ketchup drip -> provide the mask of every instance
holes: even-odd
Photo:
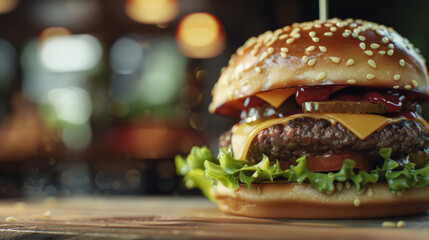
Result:
[[[324,101],[328,100],[332,91],[330,86],[313,86],[311,87],[304,87],[298,88],[295,97],[296,101],[300,106],[305,102],[318,101],[316,102]]]
[[[406,97],[397,93],[390,93],[382,94],[375,92],[369,92],[364,95],[364,99],[368,100],[372,103],[380,103],[384,104],[388,106],[388,112],[393,112],[400,111],[404,102],[405,102],[406,98]]]

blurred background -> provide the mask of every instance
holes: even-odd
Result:
[[[226,65],[231,54],[250,37],[296,22],[318,19],[318,0],[310,0],[0,0],[0,198],[41,197],[62,197],[80,195],[100,195],[195,194],[185,189],[181,179],[175,176],[174,159],[175,154],[186,154],[195,145],[207,145],[216,152],[218,135],[229,128],[236,120],[229,118],[209,115],[207,109],[211,99],[210,91],[217,79],[221,68]],[[329,17],[366,19],[393,27],[420,49],[424,56],[429,57],[429,1],[408,1],[330,0],[329,5]]]

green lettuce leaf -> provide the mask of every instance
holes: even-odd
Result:
[[[200,148],[194,147],[186,159],[179,156],[176,157],[176,164],[177,174],[183,176],[187,187],[192,188],[200,188],[203,193],[214,202],[214,198],[210,192],[210,187],[220,182],[226,187],[233,189],[238,189],[240,184],[245,184],[247,189],[251,189],[253,183],[278,180],[284,180],[290,183],[309,183],[311,187],[321,192],[331,192],[335,191],[335,186],[337,182],[351,182],[355,185],[356,191],[362,191],[366,184],[382,181],[387,182],[392,193],[401,193],[407,188],[413,187],[420,188],[429,185],[429,162],[419,169],[415,169],[415,163],[407,163],[403,169],[398,169],[398,165],[394,160],[390,159],[391,149],[387,148],[380,149],[379,153],[384,160],[382,167],[378,167],[370,172],[360,171],[356,173],[353,169],[356,162],[350,159],[345,159],[341,169],[337,172],[320,173],[309,170],[306,165],[306,155],[296,160],[297,166],[292,166],[286,170],[282,170],[278,161],[271,165],[267,156],[263,156],[262,160],[258,163],[253,165],[245,161],[234,159],[231,153],[225,149],[221,149],[217,160],[208,148],[204,147]]]

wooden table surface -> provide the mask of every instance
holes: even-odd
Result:
[[[56,199],[52,198],[22,202],[7,200],[0,201],[0,239],[144,239],[148,238],[161,239],[283,239],[424,239],[429,239],[429,214],[407,217],[383,219],[357,220],[283,220],[250,218],[228,215],[219,212],[216,205],[203,198],[165,197],[82,197],[76,198]],[[405,222],[405,226],[401,228],[395,227],[382,227],[383,222],[387,221],[395,223],[401,220]]]

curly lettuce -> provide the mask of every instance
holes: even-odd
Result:
[[[356,191],[362,191],[368,183],[387,182],[392,194],[401,193],[406,189],[411,187],[420,188],[429,185],[429,162],[425,163],[421,168],[415,169],[415,163],[408,163],[401,169],[398,168],[398,164],[390,158],[391,152],[391,148],[386,148],[380,149],[379,153],[385,161],[381,168],[377,166],[374,170],[368,172],[361,170],[357,172],[353,169],[356,162],[351,159],[345,159],[340,170],[336,172],[321,173],[309,170],[306,165],[306,155],[296,160],[297,166],[292,166],[286,170],[282,170],[278,161],[273,164],[271,164],[267,156],[263,156],[262,160],[258,163],[253,165],[245,161],[234,159],[231,153],[225,149],[221,149],[218,158],[215,158],[207,147],[194,147],[186,158],[177,155],[175,161],[178,175],[184,176],[185,185],[189,188],[199,188],[210,200],[215,201],[215,199],[210,192],[210,187],[220,182],[226,187],[232,189],[238,189],[240,184],[245,184],[247,189],[251,189],[253,183],[255,183],[278,180],[282,180],[292,183],[309,183],[311,187],[321,192],[334,192],[336,182],[352,182],[355,186]]]

